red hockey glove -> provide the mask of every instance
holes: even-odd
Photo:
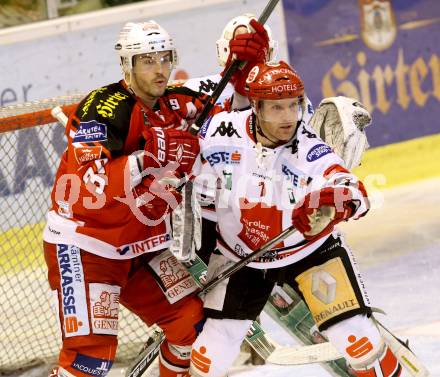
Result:
[[[146,129],[143,134],[146,141],[144,151],[143,168],[146,169],[150,167],[163,167],[167,166],[167,171],[174,171],[176,176],[180,178],[190,173],[194,163],[200,150],[198,138],[185,131],[170,129],[165,129],[157,127]]]
[[[294,227],[303,234],[305,238],[309,240],[316,239],[331,233],[336,224],[351,217],[354,211],[354,206],[351,193],[348,188],[336,187],[326,187],[318,191],[314,191],[306,195],[303,202],[296,206],[293,211],[292,220]]]
[[[145,176],[140,184],[134,189],[136,194],[138,207],[151,223],[151,227],[158,224],[154,221],[158,221],[177,207],[182,198],[178,190],[181,185],[185,183],[184,176],[190,174],[194,163],[200,150],[198,139],[186,131],[171,129],[165,129],[157,127],[152,127],[143,132],[143,136],[146,140],[144,148],[143,167],[143,175]]]
[[[235,54],[235,59],[242,61],[252,62],[254,65],[258,63],[265,63],[267,54],[269,47],[269,38],[267,32],[262,24],[253,19],[249,23],[256,32],[235,35],[233,39],[229,41],[230,53],[228,59],[228,64],[232,58],[233,54]]]
[[[248,62],[241,70],[237,70],[231,78],[231,82],[238,93],[245,96],[244,88],[246,79],[250,71],[257,63],[265,63],[269,47],[269,38],[264,26],[257,21],[252,19],[249,24],[254,28],[255,32],[236,35],[234,37],[229,43],[230,51],[226,65],[227,68],[230,65],[232,58]]]
[[[162,168],[150,168],[154,173],[143,179],[141,183],[134,189],[136,196],[137,205],[141,212],[146,217],[147,225],[154,226],[158,224],[158,220],[162,219],[176,208],[183,198],[178,190],[174,185],[174,181],[172,184],[167,183],[166,178],[170,174],[172,182],[175,178],[174,174],[166,171]]]

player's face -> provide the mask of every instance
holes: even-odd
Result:
[[[257,116],[261,127],[265,135],[267,135],[270,139],[279,141],[280,142],[287,142],[294,136],[297,126],[297,122],[300,118],[301,110],[301,106],[298,98],[284,98],[286,99],[272,100],[260,100]]]
[[[172,69],[172,51],[163,51],[161,52],[136,55],[134,58],[134,64],[132,72],[132,85],[136,94],[142,98],[150,98],[151,100],[155,100],[163,95],[167,85]]]

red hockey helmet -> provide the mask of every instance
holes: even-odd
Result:
[[[304,97],[304,84],[297,72],[284,61],[280,61],[277,63],[261,63],[253,67],[248,76],[246,81],[245,90],[249,98],[253,100],[264,99],[274,100],[278,99],[300,97]]]

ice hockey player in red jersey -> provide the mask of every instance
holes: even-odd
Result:
[[[96,89],[86,96],[69,119],[66,129],[68,147],[62,157],[52,192],[52,204],[43,236],[49,283],[53,293],[60,322],[63,341],[55,374],[61,376],[105,376],[113,363],[117,346],[119,302],[150,326],[155,323],[163,329],[166,337],[160,349],[160,377],[185,377],[188,368],[191,345],[196,336],[197,327],[202,318],[201,301],[191,293],[197,288],[188,273],[168,250],[172,238],[169,214],[181,200],[178,187],[185,182],[199,151],[199,141],[186,131],[203,107],[208,98],[187,88],[167,86],[171,71],[177,63],[177,54],[172,39],[166,31],[154,21],[138,23],[126,23],[115,46],[124,75],[124,80]],[[261,51],[267,50],[268,38],[263,26],[255,22],[255,31],[244,34],[236,45],[231,44],[231,52],[239,59],[256,63],[263,58]],[[222,110],[218,106],[212,113]]]
[[[194,167],[196,189],[203,203],[215,203],[217,226],[217,249],[209,259],[207,279],[217,275],[226,267],[257,249],[293,224],[297,230],[261,257],[240,270],[208,292],[204,300],[204,308],[207,319],[202,330],[193,346],[190,371],[192,377],[224,377],[238,353],[242,342],[252,322],[262,310],[275,284],[287,283],[299,292],[308,306],[319,329],[348,361],[358,377],[400,376],[401,365],[384,341],[373,319],[369,299],[352,253],[341,234],[335,227],[339,222],[364,216],[370,207],[364,185],[344,167],[344,161],[304,123],[305,101],[304,85],[298,73],[283,61],[276,63],[257,64],[250,72],[246,82],[247,93],[252,105],[250,110],[218,113],[206,121],[200,136],[201,155]]]

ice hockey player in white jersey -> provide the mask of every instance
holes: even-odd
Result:
[[[251,110],[220,113],[207,120],[200,133],[201,153],[199,163],[195,165],[195,186],[203,204],[214,203],[217,226],[217,249],[211,256],[208,267],[208,279],[244,256],[256,250],[293,223],[297,230],[274,248],[218,285],[206,295],[204,302],[206,322],[192,349],[190,374],[197,377],[223,377],[240,351],[240,346],[252,321],[258,316],[275,284],[287,283],[299,292],[308,306],[318,327],[348,361],[358,377],[400,376],[401,365],[382,338],[372,316],[369,299],[353,256],[343,237],[335,227],[341,221],[359,218],[367,213],[369,206],[367,194],[362,183],[344,167],[343,161],[304,123],[305,99],[303,81],[286,62],[276,63],[257,64],[250,72],[246,82],[247,93],[252,105]]]
[[[242,15],[232,18],[225,26],[219,38],[216,42],[216,51],[218,64],[222,67],[227,67],[232,58],[229,44],[237,35],[245,33],[250,33],[254,31],[250,22],[257,19],[252,13],[247,13]],[[225,109],[238,109],[243,110],[250,109],[250,105],[249,100],[244,90],[245,84],[245,79],[252,67],[246,67],[234,74],[231,80],[226,86],[220,96],[217,100],[217,104],[221,104]],[[210,237],[216,225],[216,217],[212,210],[214,206],[205,206],[202,211],[203,221],[203,235],[200,241],[194,242],[194,245],[201,242],[201,247],[198,247],[197,254],[207,263],[211,252],[215,249],[215,237]],[[183,86],[187,87],[192,90],[205,94],[212,95],[218,83],[222,79],[222,74],[213,75],[190,79],[184,82]],[[274,60],[278,52],[278,42],[273,38],[273,34],[269,25],[265,24],[264,27],[267,33],[269,40],[269,46],[265,57],[265,61],[270,61]],[[305,111],[303,115],[303,121],[308,124],[313,114],[313,107],[309,99],[305,98]]]

